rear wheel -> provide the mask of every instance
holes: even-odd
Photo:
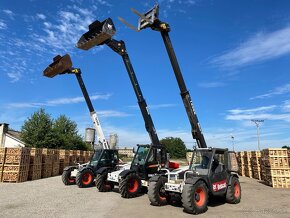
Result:
[[[199,181],[193,185],[191,184],[185,184],[182,193],[182,203],[185,212],[193,214],[198,214],[206,212],[208,208],[207,209],[208,197],[208,190],[204,182],[203,181]]]
[[[63,171],[62,176],[62,180],[65,185],[74,185],[76,183],[76,179],[73,177],[71,177],[71,172],[76,168],[72,167],[70,168],[68,168]]]
[[[162,206],[168,204],[169,197],[165,190],[165,183],[167,182],[167,178],[162,176],[160,176],[157,182],[150,182],[148,189],[148,196],[150,201],[153,206]]]
[[[112,182],[107,181],[107,173],[105,172],[106,173],[98,174],[97,173],[96,180],[96,186],[100,192],[108,192],[112,190],[114,186]]]
[[[91,169],[85,168],[87,169],[83,169],[83,170],[78,172],[76,176],[76,184],[77,184],[79,188],[84,188],[91,187],[93,184],[94,178],[94,174]]]
[[[238,204],[240,202],[241,198],[241,187],[239,181],[237,177],[232,177],[231,182],[228,186],[226,196],[226,201],[229,203],[234,204]]]
[[[134,173],[130,173],[124,178],[120,181],[119,188],[120,193],[123,198],[130,198],[137,197],[138,193],[139,194],[141,187],[141,181],[139,177]]]

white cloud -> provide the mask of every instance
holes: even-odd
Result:
[[[7,28],[6,22],[5,24],[4,21],[0,19],[0,31],[2,28],[2,30]]]
[[[213,88],[222,87],[226,85],[225,83],[221,82],[208,82],[206,83],[199,83],[198,85],[203,88]]]
[[[234,109],[227,111],[230,112],[232,114],[236,115],[237,114],[253,114],[255,112],[263,112],[267,111],[272,110],[277,107],[276,105],[272,105],[270,106],[266,106],[260,107],[249,109],[243,109],[245,110],[239,109]]]
[[[12,11],[8,9],[3,9],[5,10],[2,10],[5,14],[9,16],[11,20],[12,19],[13,20],[15,15]]]
[[[61,98],[50,100],[43,102],[28,102],[12,103],[8,103],[7,106],[9,108],[36,108],[46,106],[56,106],[60,105],[73,104],[80,103],[85,101],[84,97],[75,97],[73,98]],[[106,100],[110,98],[111,96],[111,94],[105,94],[103,95],[94,95],[90,96],[90,99],[93,100],[98,100],[102,99]]]
[[[123,112],[112,110],[101,110],[103,111],[99,111],[95,112],[99,115],[97,116],[104,117],[125,117],[130,116],[130,114]]]
[[[271,90],[265,94],[260,95],[250,98],[250,100],[259,99],[269,98],[277,95],[282,95],[290,92],[290,84],[285,84],[285,85],[278,87],[274,88],[276,89]]]
[[[276,58],[280,56],[285,55],[290,53],[290,37],[289,39],[290,31],[290,24],[284,28],[273,32],[267,33],[262,32],[257,34],[236,48],[230,51],[229,51],[222,55],[213,59],[212,63],[221,67],[230,68],[236,67],[240,67],[258,62],[259,62]]]
[[[36,16],[38,19],[45,20],[46,18],[47,17],[43,14],[40,13],[36,14]]]
[[[226,115],[226,120],[244,121],[249,120],[255,119],[283,121],[290,122],[290,113],[274,112],[270,113],[270,111],[273,111],[274,109],[278,109],[282,108],[275,105],[270,105],[272,106],[267,106],[249,109],[243,109],[245,110],[239,109],[234,109],[227,111],[230,113]]]
[[[177,105],[175,104],[157,104],[155,105],[148,105],[148,107],[151,111],[152,108],[153,110],[156,109],[165,108],[174,107]],[[132,105],[134,106],[129,106],[129,108],[136,108],[136,109],[140,107],[137,105]]]
[[[282,106],[282,110],[286,112],[290,112],[290,100],[287,100],[287,102],[286,100]]]

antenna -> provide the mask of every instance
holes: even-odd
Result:
[[[264,120],[260,119],[253,119],[251,120],[254,124],[255,122],[255,124],[257,128],[257,132],[258,146],[259,152],[260,150],[260,124],[264,122]]]

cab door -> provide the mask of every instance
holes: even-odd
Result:
[[[225,153],[221,151],[219,152],[217,151],[213,156],[213,157],[209,174],[209,179],[211,187],[212,194],[215,195],[224,195],[226,192],[227,188],[227,184],[228,180],[227,175],[228,175],[227,170],[225,164]]]

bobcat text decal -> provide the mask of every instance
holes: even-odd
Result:
[[[220,190],[226,188],[226,180],[222,180],[224,181],[221,181],[213,183],[213,191],[215,192]]]

